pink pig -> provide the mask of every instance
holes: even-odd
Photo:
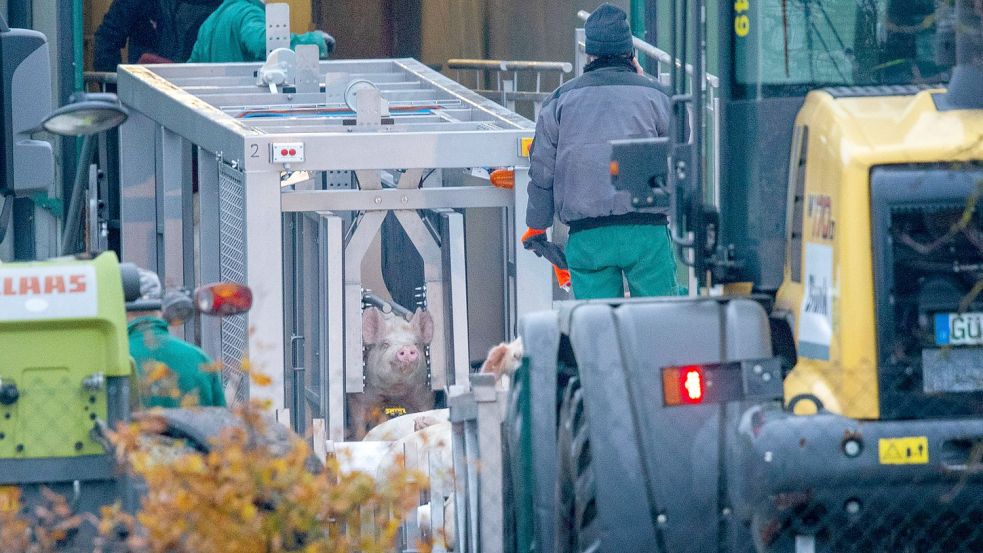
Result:
[[[433,338],[433,320],[427,311],[417,310],[410,321],[391,315],[386,315],[376,308],[368,308],[363,311],[362,322],[363,344],[367,347],[365,365],[365,388],[363,394],[351,394],[349,398],[353,437],[360,440],[367,432],[369,423],[378,423],[386,407],[402,407],[409,413],[433,409],[435,395],[428,385],[427,370],[424,348]]]

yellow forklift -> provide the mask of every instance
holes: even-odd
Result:
[[[698,297],[576,302],[522,320],[521,331],[528,357],[516,380],[505,429],[515,518],[505,549],[536,552],[603,551],[703,552],[712,551],[876,552],[983,551],[983,237],[978,209],[983,186],[983,5],[977,0],[932,1],[748,0],[721,2],[667,1],[672,58],[692,62],[691,75],[703,76],[708,58],[720,73],[719,203],[715,206],[705,184],[709,172],[704,79],[689,87],[685,63],[669,68],[674,115],[669,139],[617,141],[611,145],[615,187],[630,191],[640,209],[670,207],[674,241],[700,284]],[[706,28],[719,29],[708,50]]]

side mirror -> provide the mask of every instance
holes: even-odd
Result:
[[[128,112],[119,102],[115,94],[105,93],[75,93],[71,99],[71,103],[55,110],[42,123],[42,127],[48,132],[63,136],[81,136],[97,134],[116,127],[125,122],[128,116]]]
[[[230,282],[221,282],[203,286],[196,289],[194,295],[196,309],[203,314],[221,317],[236,315],[248,312],[252,305],[252,293],[250,288],[244,285]]]
[[[632,139],[611,141],[612,149],[611,168],[612,183],[616,189],[630,192],[632,201],[632,207],[636,209],[649,208],[669,208],[671,204],[671,194],[669,184],[669,168],[670,146],[667,138],[655,138],[653,139]]]

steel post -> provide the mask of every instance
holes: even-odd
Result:
[[[152,271],[157,271],[156,228],[157,221],[156,204],[156,125],[151,119],[138,112],[132,111],[127,120],[120,128],[120,141],[122,150],[127,154],[120,158],[121,213],[122,239],[122,259]]]
[[[327,315],[322,330],[326,339],[325,352],[322,356],[321,397],[327,406],[328,420],[328,439],[335,441],[343,441],[345,436],[345,384],[345,352],[346,336],[343,332],[345,318],[344,295],[344,266],[342,260],[344,256],[344,241],[342,219],[338,216],[331,214],[322,214],[322,259],[326,261],[326,268],[322,274],[321,293],[323,300],[323,312]],[[361,356],[359,351],[358,359],[361,363]]]
[[[281,409],[285,407],[284,368],[285,364],[283,283],[282,266],[282,224],[280,210],[275,208],[280,202],[280,176],[278,171],[245,172],[245,181],[249,183],[245,188],[247,283],[253,291],[254,303],[248,317],[248,354],[253,370],[261,370],[270,376],[273,382],[268,386],[250,386],[251,399],[265,399],[271,401],[271,409]]]
[[[514,217],[516,228],[513,234],[515,257],[515,273],[514,290],[516,317],[519,318],[528,313],[551,310],[552,306],[552,271],[549,263],[531,252],[525,250],[521,242],[521,229],[525,228],[526,213],[528,204],[529,171],[527,167],[515,167],[515,208]],[[509,338],[514,338],[517,334],[516,320],[509,327]]]
[[[198,220],[196,254],[198,259],[196,266],[200,269],[196,279],[196,285],[221,281],[221,256],[219,223],[220,219],[219,196],[219,161],[216,155],[199,148],[198,153]],[[221,339],[221,320],[213,317],[203,317],[199,322],[201,348],[213,359],[222,359]]]

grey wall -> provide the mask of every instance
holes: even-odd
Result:
[[[489,9],[488,48],[489,57],[500,59],[516,59],[573,62],[574,42],[574,29],[583,25],[576,15],[578,10],[591,11],[601,4],[602,0],[534,0],[523,2],[511,0],[488,0]],[[613,4],[618,5],[627,11],[629,7],[629,0],[611,0]]]
[[[538,60],[551,61],[573,61],[574,29],[582,24],[576,16],[578,9],[594,10],[603,0],[527,0],[519,3],[514,0],[413,0],[419,3],[419,58],[426,64],[441,64],[454,57]],[[400,25],[410,24],[408,20],[399,20],[399,11],[392,8],[393,4],[408,0],[336,0],[332,2],[322,2],[316,15],[318,27],[332,33],[338,40],[337,55],[341,58],[360,58],[385,57],[394,54],[392,30]],[[628,10],[629,0],[613,0],[611,2]]]

